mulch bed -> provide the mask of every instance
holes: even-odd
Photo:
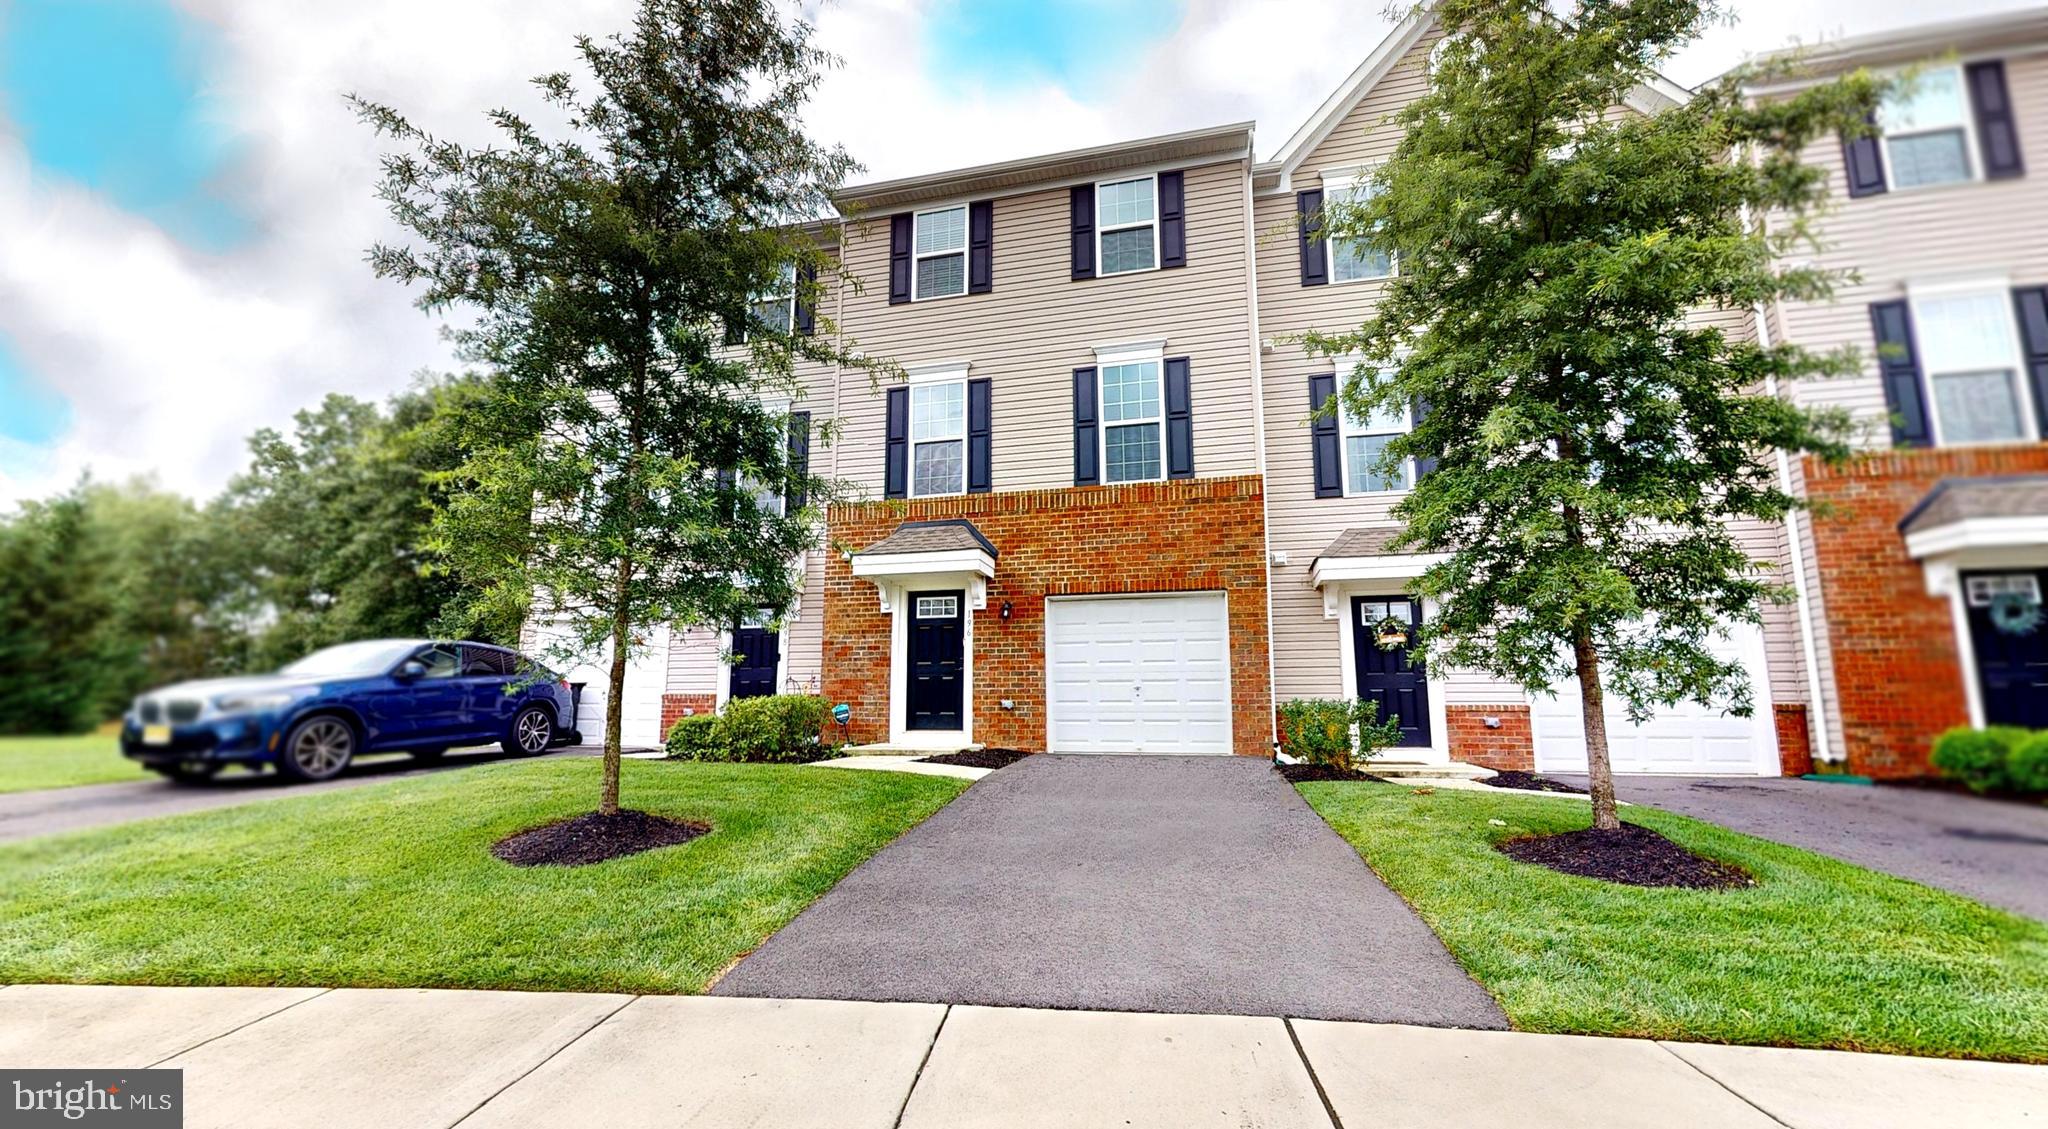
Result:
[[[1274,769],[1290,783],[1335,781],[1389,783],[1383,778],[1356,770],[1346,771],[1331,765],[1303,763],[1299,764],[1275,764]]]
[[[917,759],[921,762],[987,769],[1002,769],[1032,754],[1024,751],[1011,749],[982,749],[935,755]]]
[[[1642,887],[1678,887],[1694,889],[1728,889],[1756,886],[1755,878],[1739,868],[1700,856],[1646,827],[1625,823],[1618,831],[1586,830],[1510,839],[1497,845],[1498,850],[1512,858],[1568,874]]]
[[[1494,776],[1480,781],[1485,784],[1497,788],[1587,795],[1587,789],[1578,787],[1565,782],[1523,771],[1500,771]]]
[[[705,823],[680,821],[633,810],[623,810],[612,816],[591,812],[518,832],[493,844],[492,853],[501,860],[517,866],[582,866],[684,843],[708,833],[712,829]]]

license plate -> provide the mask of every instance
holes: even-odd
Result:
[[[172,737],[172,728],[167,725],[145,725],[142,731],[142,740],[144,744],[153,745],[167,745],[171,743]]]

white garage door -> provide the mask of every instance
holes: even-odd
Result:
[[[1226,598],[1220,593],[1174,596],[1053,599],[1047,602],[1049,750],[1058,753],[1230,754],[1231,739]]]
[[[660,721],[662,695],[666,686],[670,630],[664,625],[648,630],[643,648],[637,648],[628,661],[621,728],[622,745],[627,748],[659,748],[663,743]],[[562,676],[571,683],[585,683],[580,700],[577,728],[586,744],[602,745],[609,716],[606,700],[610,676],[610,647],[608,643],[599,648],[595,656],[564,671]],[[545,639],[563,637],[563,632],[543,626],[537,630],[544,642],[534,648],[537,657],[545,656]]]
[[[1714,649],[1724,657],[1739,658],[1747,669],[1755,708],[1752,717],[1741,718],[1689,702],[1663,710],[1641,726],[1629,722],[1624,704],[1611,696],[1606,699],[1606,726],[1613,770],[1618,773],[1655,773],[1709,775],[1777,775],[1779,767],[1761,633],[1745,625]],[[1532,696],[1532,727],[1537,771],[1585,772],[1587,765],[1583,719],[1578,682],[1574,679],[1558,685],[1555,695]]]

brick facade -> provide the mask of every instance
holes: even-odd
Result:
[[[713,712],[716,707],[715,695],[702,693],[665,693],[662,698],[661,719],[661,731],[665,738],[672,726],[682,717]]]
[[[1450,754],[1454,760],[1500,771],[1534,771],[1531,711],[1527,705],[1449,705],[1446,710]],[[1488,727],[1488,718],[1497,719],[1498,727]]]
[[[1816,565],[1820,575],[1838,699],[1837,718],[1850,771],[1881,778],[1927,775],[1930,742],[1941,730],[1970,721],[1959,648],[1948,600],[1927,594],[1923,567],[1908,556],[1897,523],[1940,479],[2048,472],[2048,444],[1891,451],[1859,457],[1835,469],[1806,460],[1807,495],[1826,509],[1812,523]]]
[[[964,519],[973,523],[999,551],[984,610],[972,613],[972,740],[989,746],[1041,751],[1046,744],[1045,598],[1065,595],[1221,591],[1227,595],[1234,753],[1251,756],[1271,755],[1272,723],[1268,652],[1264,511],[1261,478],[1240,476],[1100,487],[1008,492],[932,499],[835,505],[829,510],[824,609],[824,695],[852,706],[854,742],[886,741],[890,738],[891,616],[881,610],[874,584],[854,578],[846,554],[872,545],[905,521]]]
[[[1774,705],[1774,720],[1782,773],[1786,776],[1801,776],[1813,772],[1813,765],[1807,707],[1799,703],[1779,703]]]

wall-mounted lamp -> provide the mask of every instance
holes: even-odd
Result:
[[[1010,619],[1012,614],[1012,604],[1008,601],[1004,601],[1001,605],[999,612],[1000,618],[1006,621]]]

